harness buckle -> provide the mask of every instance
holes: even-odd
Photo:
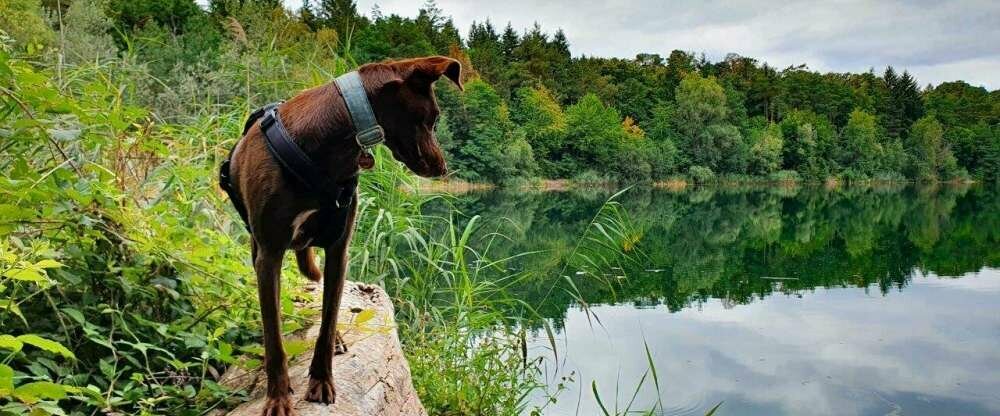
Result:
[[[263,133],[267,133],[266,132],[275,122],[275,118],[274,114],[276,110],[276,107],[267,110],[264,115],[261,119],[260,124],[260,128]]]
[[[361,148],[365,150],[368,150],[385,141],[385,133],[382,127],[378,124],[356,133],[356,141]]]

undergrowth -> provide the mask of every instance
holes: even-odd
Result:
[[[65,415],[116,414],[202,415],[240,403],[246,396],[216,382],[229,366],[258,367],[261,357],[259,318],[246,233],[216,183],[216,168],[237,138],[250,109],[271,97],[254,95],[236,96],[224,103],[208,99],[182,115],[164,117],[144,105],[142,67],[127,50],[122,57],[68,65],[41,55],[20,55],[3,46],[0,55],[0,261],[0,414]],[[538,278],[528,271],[512,272],[506,264],[527,253],[492,259],[489,246],[502,234],[482,229],[476,217],[422,216],[420,207],[429,197],[406,192],[414,178],[382,149],[375,169],[362,176],[358,231],[351,249],[351,278],[385,285],[395,301],[398,328],[420,398],[431,414],[516,414],[530,411],[529,394],[540,388],[538,361],[527,359],[523,321],[533,317],[532,307],[508,295],[506,288],[523,279]],[[591,223],[574,252],[556,262],[579,264],[579,269],[609,267],[619,252],[627,254],[639,239],[611,204]],[[296,271],[285,269],[282,302],[286,334],[316,322],[316,311],[295,306],[308,296]],[[328,67],[311,66],[290,80],[327,79],[350,66],[346,58],[326,56]],[[277,50],[258,51],[253,62],[293,59]],[[253,67],[234,65],[225,76],[235,79],[249,77]],[[308,81],[268,85],[289,95]],[[305,351],[307,344],[292,342],[286,346],[290,357]]]

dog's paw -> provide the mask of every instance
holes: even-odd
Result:
[[[274,397],[269,397],[266,402],[261,416],[296,416],[289,396],[285,395],[284,396]]]
[[[347,346],[342,336],[341,332],[338,329],[335,334],[334,355],[338,355],[347,354],[348,350]]]
[[[335,388],[332,379],[328,378],[324,379],[318,379],[310,378],[305,396],[305,401],[327,404],[335,403]]]

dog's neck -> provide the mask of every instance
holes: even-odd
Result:
[[[358,159],[361,153],[361,148],[354,139],[354,130],[348,109],[333,82],[305,91],[291,99],[279,108],[280,115],[286,128],[303,151],[317,164],[324,167],[335,181],[343,181],[359,173]]]

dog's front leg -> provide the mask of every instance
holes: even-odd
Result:
[[[344,218],[336,219],[346,221],[344,236],[338,241],[325,249],[326,257],[326,263],[324,269],[324,281],[322,315],[320,330],[310,368],[310,377],[308,390],[305,397],[307,401],[318,402],[329,404],[335,402],[335,390],[332,378],[332,359],[337,349],[346,348],[337,330],[337,318],[342,294],[346,279],[348,260],[347,250],[353,233],[354,223],[357,207],[355,202],[349,209]]]
[[[267,379],[267,399],[262,416],[290,416],[294,415],[290,397],[290,383],[287,371],[287,359],[282,344],[280,305],[280,276],[283,254],[281,250],[270,249],[259,245],[254,247],[255,257],[254,265],[257,276],[259,299],[261,310],[263,329],[263,337],[265,352],[265,368]]]

